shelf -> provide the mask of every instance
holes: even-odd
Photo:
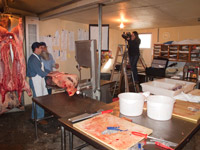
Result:
[[[169,61],[177,61],[177,59],[175,59],[169,58]]]
[[[175,47],[171,47],[168,49],[173,50],[177,50],[179,48]]]
[[[179,51],[179,53],[188,54],[190,53],[187,51]]]
[[[169,55],[169,57],[177,57],[177,55]]]
[[[200,59],[198,58],[196,59],[192,58],[191,60],[196,62],[197,60],[199,63]]]
[[[200,62],[200,44],[179,44],[181,45],[173,44],[169,45],[161,44],[154,44],[154,49],[153,56],[156,57],[160,57],[167,58],[171,61],[175,61],[190,62]]]
[[[187,60],[183,59],[178,59],[178,61],[185,62],[187,62]]]
[[[170,53],[177,53],[177,51],[170,51]]]

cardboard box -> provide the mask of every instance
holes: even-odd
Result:
[[[144,83],[141,84],[142,88],[143,93],[144,92],[148,91],[152,94],[159,95],[163,95],[173,97],[181,93],[182,92],[187,93],[191,91],[194,87],[196,84],[196,83],[179,80],[177,80],[166,78],[162,78],[164,79],[159,79],[152,81]]]

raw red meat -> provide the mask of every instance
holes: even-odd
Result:
[[[6,101],[5,100],[5,94],[9,91],[16,91],[18,92],[18,96],[19,102],[21,99],[22,91],[25,89],[30,97],[32,94],[29,86],[25,79],[26,79],[26,66],[23,49],[23,37],[22,22],[20,18],[19,20],[19,25],[14,28],[13,28],[11,32],[9,32],[5,29],[1,27],[0,28],[0,68],[1,66],[0,73],[0,91],[2,98],[2,102]],[[12,47],[13,55],[13,59],[12,61],[11,56],[10,49]]]
[[[28,83],[26,81],[26,64],[24,55],[23,46],[23,33],[22,20],[20,17],[18,26],[12,29],[11,33],[13,33],[14,38],[16,45],[15,44],[16,52],[15,58],[16,58],[14,65],[15,67],[13,69],[13,78],[14,78],[16,83],[18,84],[15,86],[19,88],[17,88],[19,99],[19,100],[21,99],[21,95],[23,90],[25,90],[28,94],[30,96],[32,95],[31,90]]]
[[[12,63],[10,59],[10,47],[9,43],[12,43],[11,39],[9,37],[12,35],[7,32],[6,33],[4,28],[0,28],[1,32],[1,33],[5,33],[1,35],[0,52],[1,53],[0,57],[2,69],[3,72],[1,73],[2,75],[2,80],[0,90],[2,96],[2,100],[4,103],[5,97],[6,92],[11,91],[12,91],[14,86],[13,83],[11,71],[12,67]]]
[[[51,72],[53,73],[48,73],[50,74],[46,75],[52,77],[52,81],[59,87],[64,88],[66,88],[67,93],[68,91],[69,96],[73,96],[77,90],[78,80],[78,79],[77,75],[73,74],[68,74],[60,72]]]

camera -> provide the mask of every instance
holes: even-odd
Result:
[[[126,38],[131,38],[131,33],[129,32],[125,32],[127,33],[123,32],[122,37],[123,38],[126,40],[128,39]]]

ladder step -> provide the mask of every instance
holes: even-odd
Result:
[[[113,72],[113,74],[120,74],[120,72]]]
[[[121,63],[120,62],[116,62],[115,67],[117,65],[121,65]]]

